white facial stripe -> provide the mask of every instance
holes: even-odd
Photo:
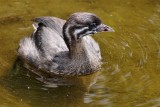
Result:
[[[69,35],[69,28],[72,26],[67,26],[65,32],[66,35],[64,36],[68,36],[66,37],[70,40],[68,41],[71,41],[71,37],[69,37],[70,33]]]
[[[76,29],[74,32],[74,34],[77,39],[77,35],[81,32],[90,28],[86,27],[82,27],[84,28]]]
[[[88,35],[89,36],[90,34],[91,36],[93,32],[92,31],[88,31],[84,34],[83,34],[79,36],[82,37]]]

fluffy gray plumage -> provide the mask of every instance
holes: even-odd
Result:
[[[52,75],[83,75],[90,74],[94,72],[100,67],[101,63],[101,55],[100,50],[98,45],[92,37],[86,35],[90,35],[100,31],[109,31],[114,30],[109,27],[103,25],[103,28],[98,27],[101,25],[102,27],[102,24],[100,20],[95,14],[82,12],[82,13],[73,13],[67,21],[54,17],[45,17],[35,18],[33,26],[34,26],[35,30],[30,37],[26,37],[20,41],[19,49],[18,50],[18,54],[23,61],[29,65],[31,65],[47,74]]]

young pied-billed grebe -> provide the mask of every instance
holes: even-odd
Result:
[[[45,17],[35,18],[33,26],[36,30],[32,33],[31,37],[27,37],[23,39],[20,41],[20,45],[18,50],[18,54],[23,61],[24,61],[28,64],[33,66],[38,69],[45,72],[46,74],[53,75],[83,75],[90,74],[94,72],[100,67],[101,63],[101,57],[100,50],[98,45],[92,37],[88,36],[94,34],[98,32],[111,31],[115,31],[110,27],[101,23],[101,21],[95,14],[83,12],[79,12],[71,15],[67,21],[54,17]]]

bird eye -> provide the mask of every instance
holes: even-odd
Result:
[[[92,29],[96,27],[96,23],[91,23],[93,24],[90,24],[89,28]]]
[[[96,23],[92,23],[91,25],[92,27],[96,27]]]

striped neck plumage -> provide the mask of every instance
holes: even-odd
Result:
[[[63,32],[64,40],[69,50],[70,56],[78,56],[79,54],[83,54],[84,52],[84,47],[82,41],[82,37],[85,36],[86,36],[86,32],[88,31],[88,27],[82,26],[78,26],[64,25],[63,30]]]

